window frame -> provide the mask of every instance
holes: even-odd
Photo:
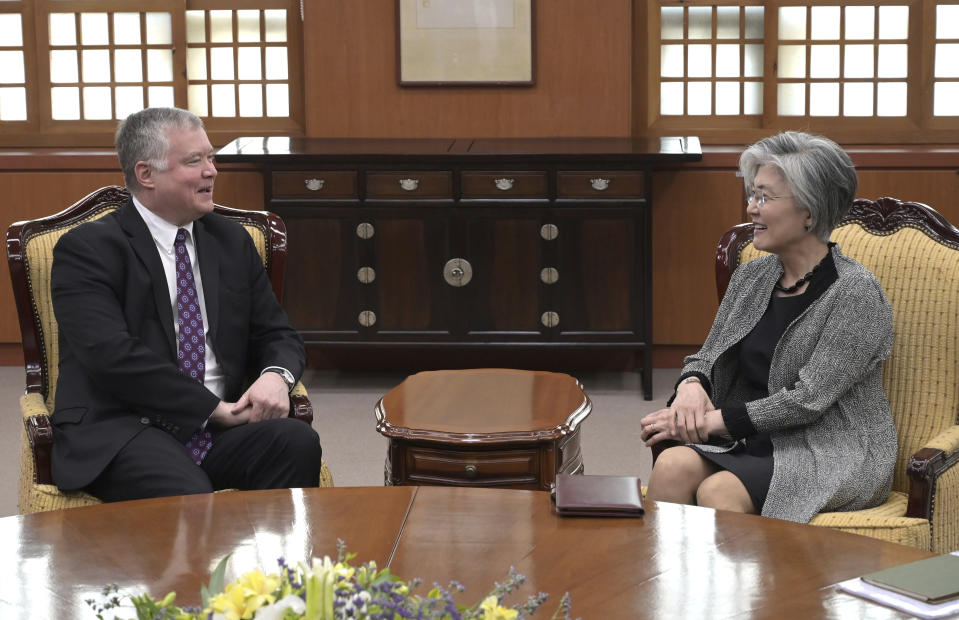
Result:
[[[304,135],[304,107],[302,14],[299,0],[139,0],[135,7],[130,6],[129,0],[17,0],[12,2],[0,2],[0,12],[21,13],[23,29],[28,120],[24,121],[0,121],[0,146],[18,146],[33,147],[112,146],[117,120],[53,120],[52,115],[50,68],[50,43],[48,35],[48,14],[60,12],[170,12],[172,33],[174,106],[187,109],[186,40],[186,11],[191,10],[258,10],[282,8],[288,12],[286,21],[289,97],[289,117],[242,117],[238,115],[233,117],[202,116],[207,132],[213,144],[224,144],[241,135]],[[234,60],[237,54],[237,23],[234,19]],[[107,48],[115,49],[112,43]]]
[[[647,6],[648,57],[646,134],[652,136],[683,134],[697,135],[705,143],[748,143],[778,131],[794,129],[827,134],[840,142],[861,143],[934,143],[955,142],[959,136],[959,116],[933,116],[932,86],[933,82],[936,8],[937,4],[959,4],[959,0],[853,0],[825,3],[831,6],[880,6],[886,4],[909,6],[907,78],[907,114],[901,117],[855,116],[822,116],[812,116],[808,114],[809,84],[820,80],[809,76],[808,66],[802,82],[806,84],[806,114],[801,116],[787,116],[778,114],[778,85],[780,81],[777,75],[779,8],[785,6],[823,6],[821,0],[650,0]],[[660,115],[661,46],[661,7],[743,6],[760,5],[764,6],[763,114],[751,116],[698,116]],[[806,46],[807,59],[809,55],[808,21],[810,17],[807,11],[807,39],[796,42]],[[843,84],[847,81],[841,76],[827,81]],[[687,46],[690,39],[682,39]]]

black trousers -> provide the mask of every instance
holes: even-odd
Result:
[[[290,418],[279,418],[220,430],[212,429],[213,445],[200,467],[194,463],[185,446],[169,434],[155,427],[147,427],[124,447],[86,491],[105,502],[210,492],[230,488],[245,490],[260,489],[316,487],[319,483],[322,451],[318,434],[304,422]]]

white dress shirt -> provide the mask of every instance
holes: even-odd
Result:
[[[180,227],[171,224],[148,209],[134,195],[133,203],[147,226],[156,245],[167,280],[170,296],[174,331],[178,333],[176,293],[176,267],[174,244],[177,231]],[[211,341],[207,337],[205,345],[205,360],[204,385],[223,401],[225,386],[225,378],[221,367],[217,360]],[[196,250],[196,246],[192,236],[193,222],[181,227],[189,233],[185,243],[193,271],[203,321],[204,333],[209,334],[209,321],[206,309],[205,299]]]

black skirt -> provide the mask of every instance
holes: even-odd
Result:
[[[695,446],[690,446],[704,458],[719,467],[734,474],[744,485],[752,500],[757,512],[761,513],[769,488],[773,470],[773,448],[769,435],[764,433],[749,438],[737,445],[733,450],[723,453],[706,452]]]

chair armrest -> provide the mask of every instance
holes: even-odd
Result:
[[[20,404],[25,433],[29,446],[34,471],[33,480],[36,484],[52,484],[51,467],[51,454],[53,442],[53,434],[48,412],[41,393],[25,393],[20,400]],[[23,465],[29,466],[28,462]]]
[[[907,468],[907,474],[910,480],[908,504],[906,516],[924,518],[932,521],[937,482],[945,473],[959,461],[959,425],[954,425],[927,442],[925,446],[911,456]]]
[[[291,407],[290,412],[290,416],[303,421],[308,424],[312,424],[313,418],[313,409],[306,389],[302,382],[297,382],[290,395],[290,401]]]

